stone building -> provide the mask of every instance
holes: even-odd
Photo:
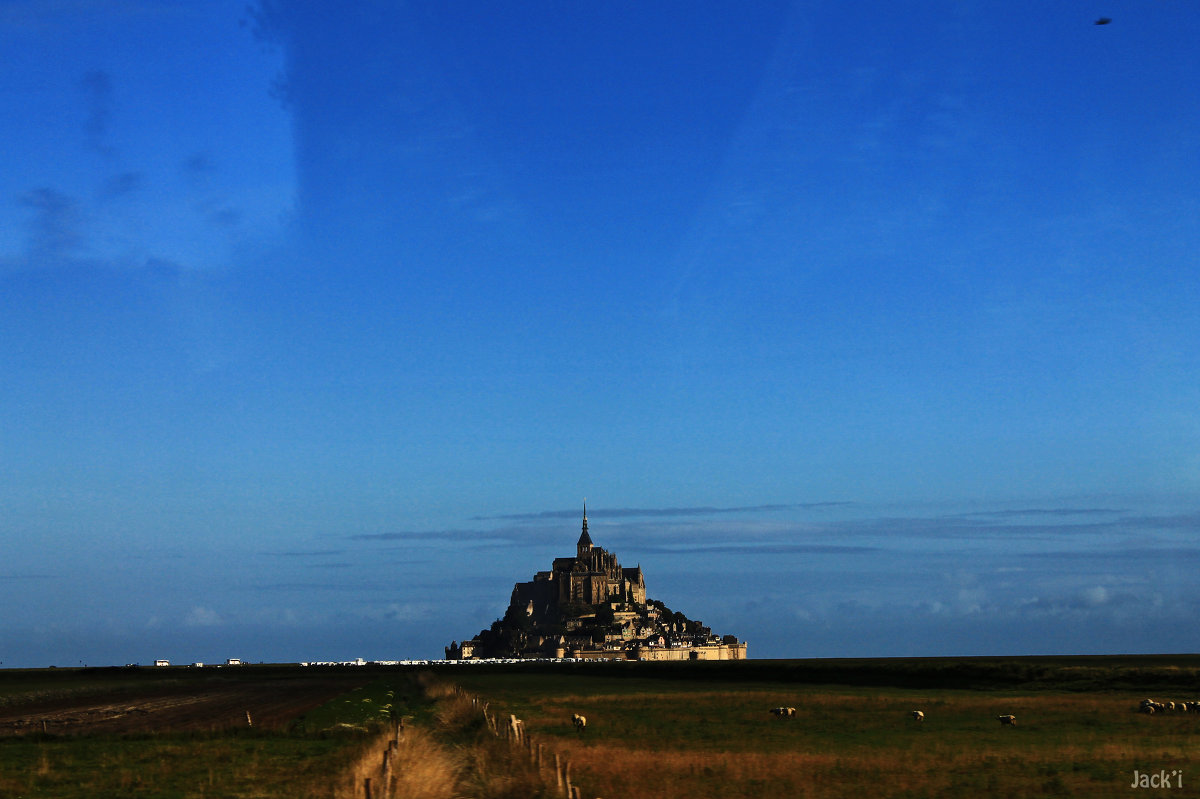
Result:
[[[537,624],[556,620],[561,609],[571,606],[624,605],[645,605],[646,593],[644,577],[640,567],[623,568],[612,553],[594,545],[589,534],[585,505],[581,532],[574,557],[554,558],[551,571],[538,572],[532,581],[515,584],[509,606],[520,608]]]
[[[461,645],[456,642],[445,648],[447,659],[473,659],[489,657],[565,657],[672,660],[744,659],[747,645],[730,636],[719,638],[703,625],[669,609],[660,602],[647,599],[645,581],[640,565],[630,568],[622,567],[615,555],[594,544],[589,533],[585,505],[581,531],[574,556],[554,558],[551,570],[536,573],[533,580],[515,584],[505,616]]]

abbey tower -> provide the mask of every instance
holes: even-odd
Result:
[[[708,627],[670,610],[661,602],[648,600],[642,567],[623,568],[614,554],[594,544],[589,533],[585,503],[581,530],[573,557],[554,558],[551,570],[537,572],[532,581],[515,583],[506,614],[468,642],[454,642],[445,650],[448,659],[472,659],[482,657],[569,657],[637,659],[744,659],[747,646],[732,636],[714,637]]]

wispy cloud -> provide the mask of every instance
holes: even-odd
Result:
[[[414,541],[436,541],[451,540],[465,536],[476,537],[480,536],[477,531],[460,530],[441,530],[439,531],[392,531],[373,533],[363,533],[346,536],[347,540],[364,541],[391,541],[395,542]]]
[[[447,583],[430,579],[423,581],[409,581],[409,579],[395,578],[357,579],[344,573],[336,576],[343,578],[324,581],[317,579],[300,579],[254,585],[239,585],[238,589],[260,593],[288,593],[293,590],[303,594],[326,593],[342,593],[381,594],[394,596],[400,591],[423,591],[431,596],[445,589]]]
[[[222,207],[207,213],[206,217],[211,225],[221,228],[228,228],[237,226],[242,220],[243,214],[239,210],[227,207]]]
[[[1104,515],[1115,515],[1128,512],[1122,509],[1102,508],[1030,508],[1024,509],[969,512],[954,515],[963,518],[1002,518],[1052,516],[1081,516]]]
[[[396,591],[395,585],[378,582],[370,582],[354,580],[343,582],[312,582],[304,581],[282,582],[245,586],[246,590],[265,592],[302,592],[306,593],[321,592],[361,592]]]
[[[910,539],[931,538],[956,539],[990,537],[995,538],[1010,538],[1080,534],[1116,529],[1124,523],[1119,517],[1101,520],[1017,523],[1007,514],[984,517],[973,514],[925,517],[881,517],[825,523],[819,526],[831,532],[851,533],[871,533]]]
[[[78,204],[73,198],[53,188],[39,187],[26,192],[18,200],[20,205],[31,210],[33,214],[28,226],[28,257],[32,267],[60,263],[74,256],[80,251],[85,239],[82,229],[81,214]]]
[[[526,530],[506,528],[486,531],[453,529],[424,531],[395,531],[353,534],[344,538],[351,541],[392,545],[383,549],[410,551],[414,549],[431,550],[474,550],[494,548],[505,549],[542,544],[562,536],[556,531],[548,531],[544,529]],[[420,562],[407,557],[404,562],[410,564]]]
[[[208,627],[221,625],[225,622],[222,617],[215,611],[210,608],[197,606],[191,609],[185,618],[184,622],[186,626],[195,627]]]
[[[1179,530],[1195,532],[1200,532],[1200,511],[1169,515],[1143,515],[1124,517],[1121,521],[1134,527],[1149,528],[1161,530]]]
[[[345,550],[341,549],[331,549],[327,550],[306,550],[284,551],[266,551],[257,553],[260,555],[269,557],[288,558],[299,558],[320,557],[335,556],[344,554]]]
[[[216,174],[216,167],[210,155],[205,152],[197,152],[188,157],[183,161],[182,166],[184,173],[190,180],[206,184],[212,175]]]
[[[393,602],[382,605],[365,606],[358,610],[358,614],[368,619],[379,621],[399,621],[408,622],[430,618],[435,612],[435,607],[427,603],[403,603]]]
[[[113,88],[111,76],[105,70],[92,70],[85,73],[80,82],[80,86],[85,96],[86,114],[84,125],[85,142],[89,149],[106,156],[112,156],[116,150],[106,142],[113,102]]]
[[[739,544],[652,545],[639,547],[639,553],[656,554],[730,554],[753,555],[786,554],[826,554],[849,555],[875,553],[883,550],[879,547],[869,546],[770,543],[764,544]]]
[[[1156,595],[1140,595],[1130,591],[1115,591],[1103,585],[1094,585],[1058,595],[1032,597],[1019,603],[1020,612],[1055,615],[1065,615],[1104,610],[1112,612],[1119,612],[1125,609],[1143,607],[1151,607],[1161,604],[1161,599]]]
[[[98,193],[101,200],[114,200],[134,193],[143,187],[145,181],[143,173],[135,171],[124,171],[111,176],[103,181]]]
[[[829,501],[827,502],[799,503],[725,507],[703,506],[652,508],[597,508],[589,511],[589,516],[595,518],[666,517],[682,517],[779,511],[849,506],[854,503],[841,501]],[[505,520],[514,521],[523,521],[543,519],[569,519],[579,518],[582,512],[581,508],[566,510],[550,510],[522,513],[472,517],[473,521]]]
[[[1101,560],[1107,559],[1122,560],[1134,559],[1160,562],[1166,558],[1174,567],[1186,564],[1200,565],[1200,547],[1192,546],[1165,546],[1160,548],[1140,546],[1115,546],[1110,548],[1081,550],[1055,550],[1051,551],[1022,553],[1022,557],[1044,559]]]
[[[1148,557],[1173,545],[1183,557],[1191,550],[1173,537],[1182,531],[1200,530],[1200,514],[1125,517],[1120,510],[1103,508],[1006,510],[932,516],[869,516],[862,518],[816,519],[789,517],[785,509],[804,510],[814,507],[855,507],[851,502],[711,508],[618,509],[591,513],[595,543],[629,558],[641,554],[819,554],[859,554],[892,550],[947,552],[963,546],[973,551],[995,546],[996,540],[1005,542],[1012,556],[1026,551],[1045,558],[1053,554],[1053,541],[1074,542],[1061,550],[1063,556],[1084,556],[1088,552],[1137,552]],[[576,523],[581,510],[510,514],[476,519],[525,522],[482,529],[461,529],[388,531],[345,536],[348,541],[455,546],[474,549],[540,546],[563,540],[572,544],[579,528],[539,523],[568,519]],[[1166,536],[1159,547],[1144,537],[1156,534]],[[1087,547],[1072,553],[1071,546]],[[732,518],[741,512],[750,518]]]

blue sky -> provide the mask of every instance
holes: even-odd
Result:
[[[1200,100],[1197,8],[1182,0],[1061,4],[975,2],[688,4],[297,3],[0,0],[0,406],[0,654],[4,666],[244,658],[252,660],[430,657],[501,616],[512,586],[573,549],[585,495],[594,541],[646,570],[649,595],[746,640],[757,657],[1197,651],[1200,553]]]

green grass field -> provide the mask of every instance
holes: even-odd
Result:
[[[128,737],[91,736],[52,739],[39,737],[0,741],[0,796],[75,799],[82,797],[282,797],[335,797],[336,778],[354,760],[361,737],[348,735],[306,736],[240,731],[236,733],[179,734],[168,733]]]
[[[530,734],[571,759],[575,779],[587,796],[722,797],[794,796],[833,797],[865,794],[883,797],[991,795],[1014,796],[1126,796],[1135,771],[1181,771],[1185,794],[1199,784],[1200,714],[1143,715],[1135,712],[1141,697],[1191,699],[1200,693],[1195,659],[1115,659],[759,662],[689,671],[637,667],[624,674],[614,667],[554,674],[459,670],[455,681],[524,719]],[[569,722],[573,712],[588,716],[587,732],[577,735]],[[797,707],[796,718],[778,719],[767,711],[779,705]],[[1141,678],[1159,691],[1131,691],[1128,685]],[[1000,726],[997,715],[1015,714],[1017,727]],[[909,714],[919,708],[926,720],[917,724]]]
[[[489,701],[492,714],[521,716],[534,739],[571,761],[572,780],[590,797],[843,797],[1128,795],[1134,771],[1179,773],[1183,784],[1168,795],[1193,795],[1200,784],[1200,714],[1139,715],[1136,704],[1145,696],[1162,701],[1200,698],[1200,656],[1157,657],[764,661],[663,664],[548,664],[438,667],[432,697],[422,693],[430,678],[426,669],[370,668],[342,672],[282,667],[203,673],[175,670],[0,671],[0,719],[111,700],[131,705],[245,689],[247,700],[309,690],[316,681],[336,696],[267,725],[196,727],[191,717],[187,729],[155,724],[152,711],[144,729],[115,735],[85,726],[47,733],[16,726],[0,737],[0,797],[264,797],[353,797],[357,765],[397,715],[423,734],[410,736],[411,758],[404,772],[406,796],[519,798],[543,795],[535,773],[488,733],[477,710],[446,686],[451,682]],[[779,705],[798,708],[795,718],[777,719],[768,710]],[[588,716],[588,729],[579,735],[570,722],[573,712]],[[1000,726],[1001,714],[1015,714],[1017,727]],[[915,708],[927,716],[921,724],[909,717]]]
[[[345,682],[345,693],[272,726],[215,726],[209,729],[179,729],[168,723],[157,729],[151,713],[143,730],[115,734],[87,728],[60,733],[34,733],[0,736],[0,797],[44,797],[52,799],[129,796],[169,799],[210,799],[228,797],[335,799],[353,794],[348,780],[354,763],[394,716],[428,717],[431,711],[412,672],[358,670],[339,673],[311,672],[313,680]],[[11,713],[47,711],[65,703],[121,702],[136,705],[179,691],[191,696],[246,688],[249,698],[272,679],[288,679],[303,687],[309,674],[295,667],[206,672],[179,670],[75,670],[0,672],[0,707]],[[171,718],[190,727],[205,723],[203,707],[190,716]]]

